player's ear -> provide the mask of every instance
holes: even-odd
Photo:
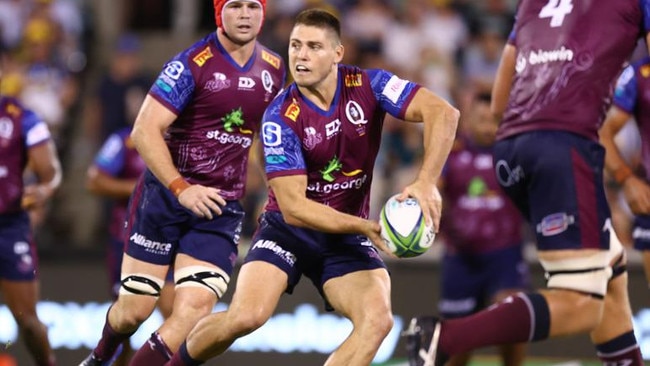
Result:
[[[335,63],[339,64],[342,60],[344,55],[344,47],[343,45],[339,43],[335,48],[336,57],[335,58]]]

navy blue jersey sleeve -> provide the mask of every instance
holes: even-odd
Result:
[[[172,110],[175,114],[179,114],[191,100],[194,92],[195,84],[188,60],[187,51],[181,53],[168,62],[150,89],[149,93]]]
[[[51,136],[49,129],[46,123],[31,110],[24,109],[22,116],[22,125],[23,141],[25,142],[25,146],[29,148],[50,140]]]
[[[125,160],[125,153],[126,147],[123,139],[119,134],[115,133],[109,136],[96,156],[93,163],[102,171],[112,176],[118,176],[123,168]]]
[[[650,0],[639,0],[641,4],[641,8],[643,11],[644,28],[645,32],[646,33],[650,32]]]
[[[372,89],[382,109],[396,118],[403,119],[407,107],[413,96],[420,86],[416,83],[406,80],[400,78],[388,71],[380,69],[368,69],[367,72],[370,79]]]
[[[619,77],[616,84],[613,103],[621,109],[631,114],[632,114],[635,108],[637,99],[637,79],[634,65],[627,66]]]
[[[276,176],[291,175],[298,173],[306,174],[306,166],[301,147],[300,139],[295,133],[282,119],[279,113],[280,109],[276,104],[277,100],[267,109],[263,118],[262,131],[262,138],[265,161],[266,173],[269,178]]]

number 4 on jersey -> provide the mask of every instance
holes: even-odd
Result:
[[[551,18],[550,27],[560,27],[562,24],[566,15],[568,15],[573,9],[572,0],[549,0],[547,4],[542,8],[539,14],[539,18]]]

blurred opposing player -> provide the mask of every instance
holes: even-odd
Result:
[[[27,210],[34,208],[42,208],[59,186],[61,181],[61,169],[55,146],[46,123],[31,111],[23,107],[16,99],[0,96],[0,287],[4,300],[17,322],[21,336],[36,365],[55,365],[55,358],[48,340],[47,328],[39,319],[36,312],[36,305],[39,298],[38,259]],[[29,161],[32,174],[37,178],[34,184],[24,185],[23,174]],[[5,57],[0,50],[0,81]]]
[[[424,123],[424,158],[417,179],[403,190],[401,198],[416,197],[421,205],[428,224],[438,227],[441,205],[436,183],[453,142],[459,115],[457,110],[428,90],[381,69],[367,70],[340,64],[344,52],[340,37],[340,24],[337,18],[324,10],[312,9],[298,13],[289,42],[289,63],[294,82],[266,109],[262,129],[267,177],[270,185],[269,200],[238,278],[236,290],[228,310],[206,317],[199,322],[179,351],[167,365],[197,365],[214,356],[223,353],[236,339],[257,329],[270,318],[284,292],[290,293],[303,275],[309,278],[326,301],[328,310],[335,310],[352,321],[353,328],[348,337],[325,361],[325,365],[357,366],[370,364],[383,340],[392,328],[390,281],[385,265],[374,246],[389,251],[380,236],[379,222],[368,221],[370,190],[373,169],[380,143],[384,117],[387,113],[404,120]]]
[[[411,355],[412,364],[442,365],[446,357],[488,345],[532,341],[588,332],[601,360],[606,365],[644,365],[632,326],[632,316],[628,298],[624,250],[612,228],[603,183],[605,150],[598,142],[598,129],[604,118],[614,80],[635,47],[640,34],[647,34],[650,26],[650,0],[641,1],[523,0],[519,4],[515,26],[502,57],[493,92],[493,113],[502,118],[494,151],[495,172],[499,183],[528,220],[536,233],[539,259],[547,274],[547,288],[538,292],[519,293],[490,308],[469,317],[440,322],[431,319],[415,324],[410,341],[420,343]]]
[[[600,140],[606,149],[605,167],[614,179],[622,188],[626,199],[635,217],[632,234],[634,241],[634,247],[641,252],[647,281],[650,285],[650,128],[650,71],[650,58],[646,57],[627,67],[619,77],[614,94],[613,105],[610,109],[603,125],[600,130]],[[614,141],[614,137],[633,116],[641,136],[641,162],[642,170],[641,175],[636,175],[628,164]]]
[[[168,268],[173,264],[176,287],[173,313],[137,352],[132,359],[131,365],[160,365],[171,357],[195,323],[203,316],[209,314],[227,289],[237,256],[237,248],[244,212],[238,200],[244,195],[245,180],[248,154],[265,108],[281,89],[286,77],[281,57],[255,41],[263,23],[265,0],[214,0],[217,30],[179,54],[168,62],[149,92],[137,117],[131,136],[136,147],[148,167],[130,199],[127,233],[128,237],[121,271],[122,283],[118,298],[109,311],[102,336],[97,346],[81,365],[104,365],[109,361],[122,341],[130,336],[151,313],[156,305]]]
[[[124,226],[127,215],[128,200],[135,187],[138,177],[145,171],[145,164],[136,149],[130,137],[132,127],[125,127],[110,135],[104,143],[94,160],[93,164],[88,168],[86,185],[91,192],[99,196],[111,199],[111,210],[108,229],[109,237],[106,260],[112,296],[113,300],[117,299],[121,283],[120,272],[125,240],[125,233]],[[168,278],[161,291],[161,296],[158,302],[158,306],[165,319],[169,317],[172,309],[174,292],[173,283],[173,278]],[[114,365],[125,365],[130,354],[129,339],[123,342],[124,349]]]
[[[441,232],[444,237],[445,249],[442,261],[440,300],[438,306],[441,316],[447,319],[456,318],[474,313],[519,291],[530,289],[528,265],[523,256],[523,236],[524,222],[520,213],[501,190],[494,173],[492,150],[499,122],[494,119],[490,110],[491,94],[480,94],[475,97],[464,123],[466,133],[458,138],[445,166],[439,185],[445,205],[441,225]],[[525,357],[525,344],[505,345],[499,349],[503,365],[522,365]],[[470,357],[468,353],[452,357],[447,366],[467,365]]]

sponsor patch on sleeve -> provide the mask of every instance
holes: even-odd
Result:
[[[394,75],[393,75],[387,83],[382,92],[385,97],[393,103],[397,103],[399,99],[407,84],[407,81],[400,78]]]
[[[280,67],[280,59],[276,56],[264,50],[262,50],[262,52],[261,56],[263,60],[270,64],[277,69],[281,68]]]

